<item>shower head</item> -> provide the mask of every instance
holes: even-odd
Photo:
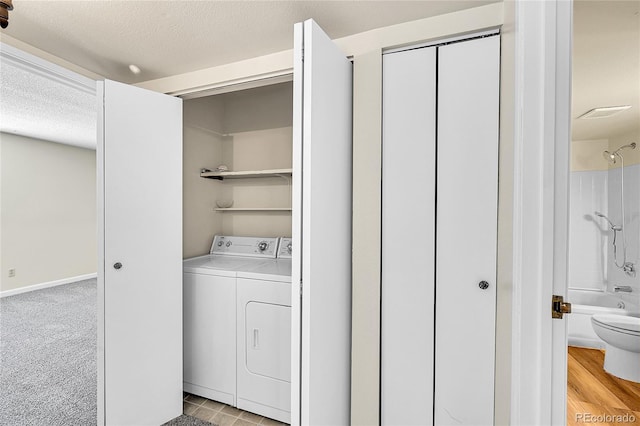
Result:
[[[604,159],[608,161],[611,164],[616,164],[616,157],[617,153],[612,153],[606,150],[603,153],[603,155]]]
[[[612,152],[606,150],[603,152],[603,156],[609,163],[614,164],[617,162],[616,157],[618,157],[622,158],[620,151],[626,148],[635,149],[637,145],[635,142],[628,144],[620,147],[616,150]]]
[[[612,231],[618,231],[622,230],[622,227],[618,225],[614,225],[609,218],[605,215],[597,211],[594,212],[595,215],[604,219],[607,221]]]

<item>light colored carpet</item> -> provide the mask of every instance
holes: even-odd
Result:
[[[96,355],[97,347],[96,280],[93,279],[8,297],[0,299],[0,425],[15,426],[87,426],[96,425],[97,409],[97,376]],[[162,426],[209,426],[213,424],[190,416],[182,415]]]
[[[0,425],[24,426],[57,425],[95,425],[97,408],[96,383],[96,279],[31,292],[0,299]]]

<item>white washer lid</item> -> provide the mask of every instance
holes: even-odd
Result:
[[[592,320],[606,326],[617,328],[630,332],[635,333],[640,333],[640,318],[636,317],[623,315],[605,314],[597,314],[592,316]]]

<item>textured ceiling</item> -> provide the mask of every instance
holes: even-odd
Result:
[[[313,18],[333,39],[381,27],[492,3],[497,0],[393,1],[178,1],[100,1],[96,0],[62,1],[15,0],[9,27],[3,32],[15,38],[105,77],[122,82],[133,83],[198,70],[293,48],[293,23]],[[143,70],[137,77],[129,71],[128,64],[135,64]]]
[[[60,1],[14,0],[15,9],[11,13],[9,28],[1,32],[108,78],[131,83],[192,71],[291,48],[293,24],[312,16],[334,39],[375,28],[482,5],[493,1],[138,1]],[[608,138],[637,129],[640,121],[640,1],[576,0],[574,4],[573,118],[595,107],[629,104],[634,107],[611,118],[595,120],[573,120],[573,136],[575,140]],[[20,127],[35,132],[34,123],[49,123],[51,135],[34,136],[52,140],[63,139],[84,146],[88,138],[77,136],[80,128],[89,135],[89,121],[96,120],[89,99],[76,99],[60,87],[45,88],[41,77],[33,76],[33,83],[25,83],[26,75],[20,81],[21,70],[3,67],[1,75],[0,109],[2,130],[7,131]],[[132,62],[144,70],[139,76],[132,75],[127,68]],[[92,139],[95,140],[95,124],[91,124]]]
[[[11,11],[9,27],[0,32],[104,77],[123,82],[133,83],[197,70],[292,48],[294,23],[313,17],[333,39],[381,27],[492,3],[497,0],[439,1],[135,1],[110,0],[54,1],[14,0],[15,9]],[[0,73],[0,130],[73,145],[95,148],[96,134],[95,98],[91,94],[70,88],[59,82],[24,70],[3,61]],[[136,76],[129,71],[128,64],[140,66],[142,73]]]
[[[606,139],[633,131],[640,131],[640,1],[603,1],[579,0],[574,3],[573,77],[572,110],[574,140],[599,139]],[[621,105],[633,105],[631,109],[608,118],[585,120],[575,118],[594,108]]]
[[[0,131],[86,148],[95,149],[97,132],[96,127],[97,119],[95,94],[71,86],[62,79],[58,79],[28,70],[2,58],[0,73]]]

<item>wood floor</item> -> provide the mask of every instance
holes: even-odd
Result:
[[[589,424],[596,425],[640,425],[640,384],[620,379],[605,372],[603,368],[604,352],[600,350],[580,348],[570,346],[568,352],[567,425],[574,426]],[[597,422],[599,415],[601,419],[608,417],[601,422]]]

